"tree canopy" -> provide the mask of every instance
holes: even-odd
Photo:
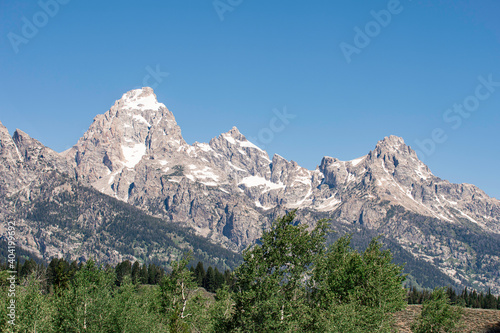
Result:
[[[321,219],[310,231],[308,226],[294,223],[295,210],[285,216],[276,220],[268,231],[263,232],[260,244],[255,245],[244,252],[244,262],[235,270],[235,312],[230,324],[232,329],[246,331],[306,331],[333,332],[386,331],[392,325],[390,313],[404,309],[406,292],[402,285],[403,280],[402,267],[392,263],[392,257],[389,251],[383,251],[381,243],[375,238],[362,254],[350,248],[350,235],[342,237],[329,247],[326,246],[326,236],[329,230],[327,221]]]

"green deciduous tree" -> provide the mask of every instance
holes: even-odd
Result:
[[[231,322],[233,318],[234,312],[234,302],[233,295],[230,291],[228,285],[225,285],[218,289],[215,297],[215,301],[211,305],[208,312],[209,318],[209,322],[207,328],[207,332],[226,332],[230,331],[232,323]]]
[[[121,285],[116,292],[113,298],[112,323],[110,332],[146,333],[161,332],[167,332],[167,325],[160,310],[160,306],[158,294],[158,286],[142,286],[132,283],[131,279],[126,277]]]
[[[244,331],[273,331],[364,332],[387,332],[391,330],[392,322],[392,312],[403,309],[406,304],[406,292],[402,285],[403,280],[402,267],[392,263],[392,257],[389,251],[383,251],[381,243],[375,238],[362,254],[350,248],[350,237],[345,235],[328,248],[325,244],[325,238],[329,225],[323,220],[319,221],[313,229],[309,230],[307,226],[294,223],[295,211],[287,215],[276,220],[268,231],[263,233],[260,245],[256,245],[244,252],[244,263],[235,270],[235,281],[233,298],[235,303],[234,314],[231,320],[232,329]]]
[[[199,326],[203,326],[205,319],[203,315],[206,311],[205,305],[206,301],[199,293],[199,289],[192,272],[186,267],[191,258],[190,253],[181,260],[172,263],[172,272],[164,276],[160,283],[161,306],[167,319],[170,332],[188,332]]]
[[[461,325],[462,309],[458,307],[451,306],[445,288],[440,288],[434,290],[429,300],[424,301],[421,314],[412,325],[412,329],[414,333],[428,333],[451,332],[456,332]]]
[[[53,332],[54,328],[54,324],[52,319],[55,311],[55,308],[48,298],[43,295],[42,281],[39,272],[33,270],[18,288],[16,295],[16,326],[6,325],[8,326],[5,332]]]
[[[315,329],[326,332],[358,332],[362,331],[379,332],[385,332],[390,331],[393,322],[390,313],[403,309],[406,305],[406,290],[401,286],[404,279],[402,272],[402,267],[392,263],[392,256],[388,250],[383,251],[381,243],[376,239],[372,240],[367,248],[362,254],[350,247],[351,236],[345,236],[340,238],[328,248],[324,256],[318,256],[310,282],[313,302],[316,309],[315,315],[319,316],[315,323]]]
[[[325,221],[319,221],[313,231],[308,231],[306,225],[294,225],[295,211],[274,221],[269,231],[263,233],[261,243],[245,251],[243,264],[239,266],[235,272],[235,310],[233,326],[243,328],[247,331],[299,331],[307,326],[312,318],[307,303],[306,281],[312,264],[317,256],[323,253],[327,225]]]
[[[68,288],[62,291],[56,300],[57,313],[55,319],[58,332],[63,332],[67,333],[74,332],[108,332],[112,323],[112,295],[116,277],[114,270],[110,269],[104,270],[101,266],[97,266],[94,261],[90,260],[77,271]]]

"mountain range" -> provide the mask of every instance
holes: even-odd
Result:
[[[468,287],[500,293],[500,202],[472,184],[454,184],[435,176],[401,137],[388,136],[377,143],[372,151],[351,161],[343,161],[325,155],[315,170],[309,170],[276,154],[272,157],[251,142],[235,127],[205,143],[187,144],[172,112],[159,102],[151,87],[128,91],[104,114],[97,115],[87,131],[72,148],[59,154],[18,129],[11,135],[0,122],[0,215],[3,221],[16,221],[18,246],[46,260],[58,255],[73,259],[95,257],[102,261],[114,263],[124,259],[169,263],[190,248],[198,258],[222,267],[234,267],[240,259],[241,251],[258,240],[263,230],[277,217],[297,208],[297,221],[311,226],[320,218],[330,219],[333,231],[329,237],[331,241],[346,233],[353,233],[353,244],[361,247],[373,236],[379,235],[398,261],[407,263],[408,280],[413,284],[426,287],[448,284],[458,287]],[[0,232],[5,238],[6,226],[1,225]]]

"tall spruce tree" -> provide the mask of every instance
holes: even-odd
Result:
[[[206,273],[202,262],[198,262],[195,269],[194,270],[194,275],[196,282],[198,286],[203,286],[203,281],[205,277]]]
[[[203,281],[203,286],[207,291],[214,292],[216,287],[216,280],[215,273],[212,267],[210,266],[209,266],[206,272],[205,277]]]
[[[135,261],[133,265],[132,266],[131,275],[131,279],[133,284],[139,283],[140,277],[140,265],[138,261]]]

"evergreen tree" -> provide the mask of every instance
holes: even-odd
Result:
[[[224,272],[224,284],[228,286],[230,290],[233,288],[234,282],[233,276],[230,270],[228,269],[227,268]]]
[[[131,279],[133,284],[139,283],[140,277],[140,265],[138,261],[135,261],[133,265],[132,266],[131,275]]]
[[[145,262],[141,267],[140,273],[140,277],[139,279],[141,284],[148,284],[148,270],[147,265]]]
[[[130,277],[132,273],[132,265],[130,261],[129,260],[125,260],[117,265],[115,268],[116,278],[117,284],[119,287],[122,283],[125,276],[129,276]]]
[[[454,289],[449,286],[446,291],[447,295],[447,296],[449,299],[451,304],[456,304],[457,302],[457,296]]]
[[[485,298],[485,304],[484,308],[491,309],[496,309],[497,307],[497,299],[491,294],[491,290],[492,289],[488,288],[488,293]]]
[[[198,286],[203,286],[203,282],[205,278],[206,273],[202,262],[199,261],[194,270],[194,275],[196,282]]]
[[[25,261],[23,265],[21,266],[19,274],[20,280],[27,277],[37,270],[39,268],[37,264],[34,260],[30,258],[30,259]]]
[[[55,292],[59,292],[63,289],[67,288],[72,277],[76,272],[74,265],[70,266],[66,260],[63,259],[53,258],[47,268],[47,279],[48,287],[52,286]]]
[[[164,274],[164,272],[162,268],[154,264],[150,264],[149,263],[147,273],[148,271],[148,284],[150,284],[154,285],[159,284]]]
[[[212,267],[210,266],[209,266],[206,272],[205,277],[203,280],[203,287],[208,291],[212,292],[216,291],[213,289],[216,288],[216,280],[215,273]]]
[[[215,282],[215,286],[213,290],[213,292],[215,292],[224,285],[225,281],[224,275],[220,272],[219,271],[217,267],[216,266],[214,270]]]

